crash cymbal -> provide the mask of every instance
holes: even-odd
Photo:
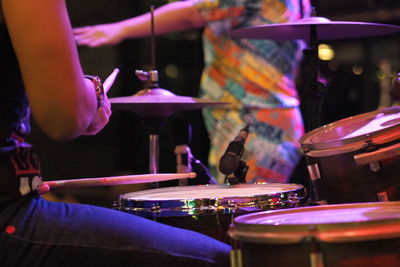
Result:
[[[156,88],[154,89],[144,89],[131,96],[123,97],[109,98],[113,108],[114,107],[121,110],[132,111],[143,117],[167,117],[177,112],[207,107],[214,107],[228,104],[229,103],[183,96],[178,96],[165,89]]]
[[[310,40],[312,26],[316,27],[316,35],[318,40],[343,39],[358,38],[378,36],[392,34],[400,31],[400,26],[384,24],[360,22],[336,21],[332,21],[323,17],[310,17],[291,23],[286,23],[268,24],[246,27],[231,31],[231,36],[238,38],[261,39],[268,39],[280,41],[289,40],[303,39],[307,41]]]

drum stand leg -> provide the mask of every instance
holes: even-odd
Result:
[[[159,160],[159,135],[157,134],[150,134],[149,143],[149,148],[150,156],[149,161],[150,167],[149,165],[150,173],[150,174],[154,174],[158,172]]]
[[[313,238],[311,241],[310,262],[310,267],[324,267],[323,255],[322,255],[318,241]],[[313,228],[312,231],[314,230]]]
[[[321,125],[321,112],[322,106],[327,90],[325,85],[318,80],[318,45],[317,34],[315,25],[311,25],[310,30],[311,34],[309,48],[304,50],[303,51],[303,64],[302,62],[300,77],[307,77],[303,80],[299,80],[297,87],[301,98],[301,107],[304,118],[305,130],[307,132],[317,128]]]
[[[315,25],[310,25],[310,31],[309,48],[304,50],[303,51],[303,58],[300,75],[298,75],[296,86],[301,99],[301,112],[303,115],[303,119],[306,133],[315,129],[321,125],[321,120],[322,106],[327,90],[325,85],[318,80],[318,42],[317,29]],[[311,187],[313,187],[312,191],[315,191],[317,202],[321,199],[318,194],[319,189],[314,187],[318,187],[319,180],[311,178]],[[310,165],[307,161],[307,166],[311,166]],[[315,10],[313,10],[314,15],[315,17]]]
[[[231,267],[243,267],[242,257],[241,252],[241,250],[235,246],[233,246],[233,248],[230,253],[231,265]]]

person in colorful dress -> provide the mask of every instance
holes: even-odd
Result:
[[[155,33],[162,34],[196,28],[203,28],[204,68],[201,79],[201,97],[230,103],[229,109],[223,108],[203,109],[203,116],[211,144],[208,163],[212,174],[220,183],[224,182],[225,176],[218,171],[219,160],[225,151],[228,144],[246,125],[250,125],[250,132],[246,141],[243,159],[249,167],[247,182],[287,182],[292,172],[301,157],[298,140],[304,133],[303,121],[299,108],[299,98],[294,84],[296,69],[301,58],[302,43],[298,41],[253,40],[232,38],[229,34],[231,30],[244,27],[265,24],[293,22],[310,13],[310,3],[305,1],[291,0],[189,0],[169,3],[156,9],[154,13]],[[116,44],[128,38],[144,37],[150,35],[150,13],[114,23],[74,28],[75,38],[78,44],[93,47]]]

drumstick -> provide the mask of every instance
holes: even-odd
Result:
[[[196,177],[196,173],[192,172],[187,173],[177,173],[172,174],[168,173],[160,174],[147,174],[137,175],[115,176],[110,177],[90,178],[63,180],[46,181],[42,183],[38,188],[38,193],[43,194],[49,192],[52,188],[69,187],[86,187],[107,186],[129,184],[145,183],[158,182],[177,179],[194,178]]]
[[[116,78],[119,73],[119,69],[117,68],[115,68],[113,72],[109,75],[103,84],[104,92],[106,95],[108,91],[109,91],[113,84]]]

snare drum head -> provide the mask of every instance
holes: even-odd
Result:
[[[305,207],[287,210],[259,212],[240,216],[235,219],[229,233],[233,239],[248,241],[258,243],[295,243],[314,239],[326,242],[346,242],[381,239],[400,237],[400,202],[385,202],[383,203],[345,204],[329,205],[325,205],[310,207]]]
[[[200,215],[201,214],[238,212],[238,210],[246,211],[258,211],[276,208],[282,208],[296,206],[300,206],[305,200],[304,186],[296,184],[270,183],[268,184],[250,184],[228,185],[204,185],[173,187],[154,189],[124,194],[119,197],[119,209],[132,212],[146,212],[154,216]]]
[[[385,143],[397,139],[400,135],[399,126],[400,128],[400,107],[393,107],[362,114],[334,122],[311,131],[303,136],[300,140],[301,144],[306,151],[327,149],[340,147],[341,146],[352,145],[356,146],[353,150],[360,148],[367,140],[379,144]]]

